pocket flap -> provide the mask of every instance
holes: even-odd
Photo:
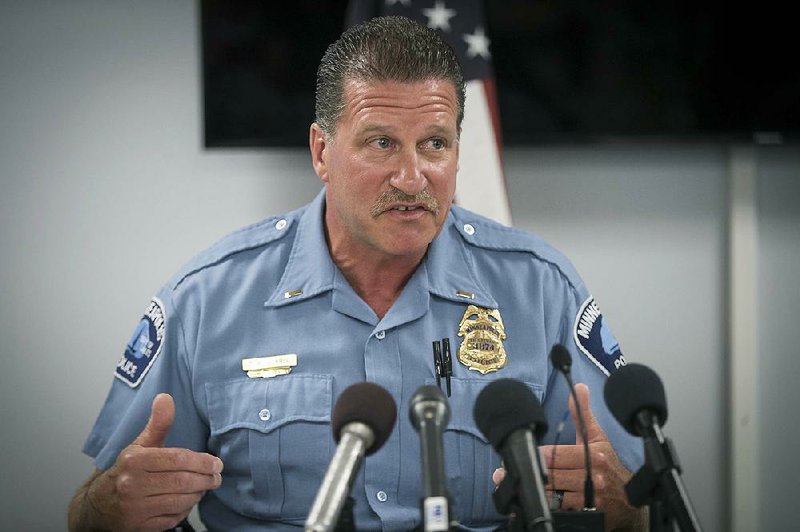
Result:
[[[473,412],[476,399],[481,390],[492,381],[491,380],[451,378],[451,397],[447,398],[451,409],[451,420],[445,430],[454,430],[469,433],[485,443],[489,443],[477,427],[474,420]],[[524,382],[541,402],[543,394],[543,386],[528,382]],[[436,384],[433,379],[428,384]],[[442,387],[444,391],[445,384],[443,379]]]
[[[244,428],[268,433],[288,423],[296,421],[327,423],[330,421],[332,394],[332,377],[325,375],[288,375],[267,379],[257,379],[245,378],[205,384],[211,436],[218,435],[237,428]]]

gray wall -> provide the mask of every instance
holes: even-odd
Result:
[[[303,204],[321,187],[303,150],[202,150],[196,2],[44,1],[0,2],[0,405],[0,529],[62,530],[68,497],[93,467],[79,451],[110,385],[113,367],[150,296],[188,257],[236,227]],[[675,441],[686,471],[684,477],[706,531],[726,530],[727,508],[726,215],[728,152],[724,145],[640,145],[514,149],[505,155],[515,225],[537,231],[570,256],[584,276],[630,358],[653,367],[664,379],[670,405],[668,433]],[[760,150],[764,172],[759,182],[759,207],[766,212],[761,228],[763,357],[772,363],[759,376],[765,409],[763,452],[765,502],[762,523],[788,523],[789,476],[783,463],[798,432],[786,406],[798,398],[785,367],[798,370],[797,331],[790,321],[797,313],[798,206],[800,151],[788,147]]]
[[[664,381],[670,411],[666,434],[673,438],[686,470],[684,479],[706,530],[726,530],[726,451],[724,407],[726,384],[725,365],[724,292],[725,288],[726,150],[712,145],[698,147],[667,145],[648,147],[628,145],[623,147],[559,148],[513,151],[507,154],[512,210],[516,226],[536,231],[569,255],[589,286],[619,340],[628,360],[643,363],[654,369]]]
[[[798,150],[762,152],[759,162],[761,178],[758,183],[759,237],[759,331],[758,375],[754,377],[759,386],[760,453],[761,522],[763,530],[797,530],[800,513],[797,508],[796,495],[800,486],[800,472],[796,458],[800,433],[797,410],[799,394],[797,381],[800,371],[800,328],[798,324],[800,293],[800,170],[797,163]]]

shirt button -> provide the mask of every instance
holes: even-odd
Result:
[[[387,494],[383,491],[382,490],[377,492],[376,496],[379,502],[386,502],[388,498]]]
[[[380,340],[381,340],[385,338],[385,331],[383,330],[376,332],[375,337]]]
[[[282,230],[286,227],[287,223],[288,222],[284,219],[281,219],[276,223],[275,228],[278,230]]]
[[[271,414],[270,410],[265,408],[260,411],[258,415],[259,415],[259,418],[263,421],[267,421],[271,418]]]
[[[464,232],[469,235],[473,235],[475,232],[475,228],[470,224],[465,224],[463,227]]]

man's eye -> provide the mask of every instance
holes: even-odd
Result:
[[[391,147],[392,143],[390,139],[386,137],[380,137],[373,140],[372,143],[375,146],[380,149],[387,149]]]
[[[443,150],[447,147],[447,143],[444,139],[440,138],[432,138],[425,141],[425,146],[430,149],[437,151]]]

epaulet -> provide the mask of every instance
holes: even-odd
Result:
[[[283,238],[293,230],[307,206],[303,206],[286,214],[271,216],[253,224],[238,229],[222,238],[205,250],[200,252],[190,260],[168,281],[168,287],[174,290],[188,277],[212,265],[217,264],[240,252],[264,246]]]
[[[468,245],[490,250],[528,252],[536,259],[551,265],[557,269],[573,288],[582,285],[583,281],[570,260],[563,254],[537,235],[520,229],[509,227],[461,207],[454,205],[451,210],[459,234]]]

